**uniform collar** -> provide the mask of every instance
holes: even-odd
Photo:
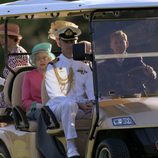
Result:
[[[58,57],[60,57],[60,59],[68,63],[71,63],[73,60],[73,58],[70,59],[66,57],[62,54]]]

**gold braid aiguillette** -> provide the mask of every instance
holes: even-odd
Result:
[[[52,65],[56,76],[59,84],[60,86],[61,92],[65,95],[67,95],[73,87],[74,85],[74,81],[73,76],[74,78],[74,73],[72,67],[69,68],[69,73],[67,77],[66,78],[62,78],[59,74],[57,69],[54,64]],[[68,86],[66,93],[64,93],[64,90],[66,86],[67,84]]]

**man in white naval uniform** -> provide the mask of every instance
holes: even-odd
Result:
[[[79,158],[80,156],[76,148],[75,143],[75,139],[77,136],[75,126],[75,119],[78,111],[83,114],[91,112],[92,106],[91,100],[94,100],[93,84],[92,73],[88,65],[82,62],[78,61],[74,61],[72,58],[72,47],[77,41],[78,37],[81,33],[80,29],[72,26],[68,26],[57,30],[59,37],[59,42],[61,49],[62,54],[58,58],[57,60],[49,64],[48,63],[46,74],[46,88],[49,98],[50,98],[46,105],[52,110],[55,115],[56,115],[57,119],[61,121],[67,142],[67,156],[70,158]],[[82,117],[81,115],[78,117]]]

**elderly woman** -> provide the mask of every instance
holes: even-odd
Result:
[[[17,53],[27,53],[25,49],[19,45],[22,38],[23,38],[21,34],[20,33],[20,29],[18,25],[16,24],[8,23],[7,28],[8,31],[7,32],[8,36],[7,34],[8,46],[7,44],[9,57],[8,60],[8,66],[12,69],[16,68],[17,66],[28,65],[29,65],[29,59],[28,55],[11,55]],[[0,24],[0,44],[2,47],[3,49],[5,46],[5,39],[4,37],[5,31],[4,27],[5,28],[4,24]],[[3,71],[3,76],[6,80],[8,74],[10,70],[9,70],[6,66]]]
[[[51,52],[52,45],[49,43],[40,43],[36,45],[35,45],[32,50],[32,54],[30,57],[30,62],[35,68],[35,69],[25,74],[24,77],[22,88],[22,98],[23,106],[26,112],[27,112],[27,116],[31,119],[36,120],[38,116],[38,113],[36,109],[37,109],[41,108],[42,104],[41,97],[41,85],[44,77],[47,64],[52,60],[56,58],[55,57]]]
[[[7,77],[10,71],[10,69],[13,69],[19,66],[25,66],[29,65],[29,56],[27,55],[14,55],[12,54],[19,53],[26,53],[26,50],[24,48],[19,45],[22,38],[22,35],[20,33],[20,29],[18,25],[17,24],[9,23],[8,22],[7,29],[7,39],[8,45],[7,43],[8,53],[9,57],[8,58],[7,66],[5,66],[3,72],[2,71],[2,76],[0,78],[0,85],[4,86],[5,82],[5,80]],[[3,49],[5,46],[5,40],[4,36],[5,32],[5,28],[4,24],[0,24],[0,44]],[[9,107],[4,101],[4,94],[2,90],[0,93],[0,108],[4,108]]]

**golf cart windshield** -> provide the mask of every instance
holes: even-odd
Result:
[[[156,96],[158,93],[158,81],[157,77],[158,69],[158,43],[157,45],[158,37],[158,21],[157,17],[154,17],[154,10],[149,11],[150,14],[148,18],[144,18],[142,14],[147,14],[143,11],[139,14],[137,11],[133,12],[129,12],[124,11],[114,12],[106,11],[103,13],[96,13],[92,25],[94,32],[93,31],[94,50],[97,68],[97,75],[98,93],[99,97],[103,98],[110,97],[133,97]],[[134,18],[129,18],[132,13]]]

